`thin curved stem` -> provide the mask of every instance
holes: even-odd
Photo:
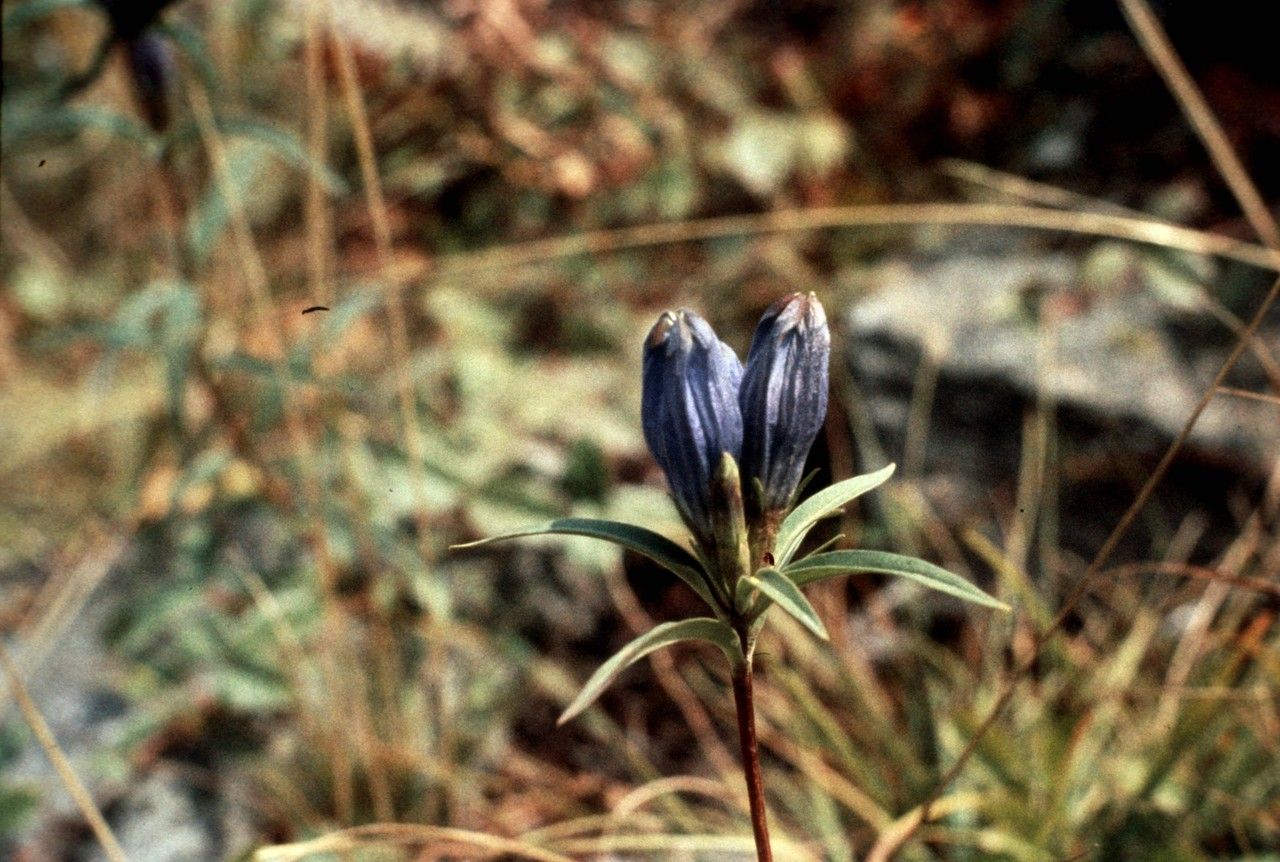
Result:
[[[743,642],[745,660],[733,671],[733,686],[744,775],[748,793],[753,831],[759,862],[772,862],[772,854],[769,840],[764,791],[754,717],[753,672],[753,662],[750,645],[744,637]]]
[[[828,229],[933,225],[962,227],[985,226],[1039,230],[1103,237],[1235,260],[1267,270],[1280,271],[1280,251],[1229,237],[1157,220],[1113,213],[1066,211],[1041,206],[977,203],[938,202],[881,204],[802,209],[642,225],[586,232],[500,246],[445,257],[429,266],[413,265],[399,268],[394,274],[397,283],[417,281],[429,272],[437,278],[457,277],[490,270],[545,263],[574,257],[729,237],[798,233]]]

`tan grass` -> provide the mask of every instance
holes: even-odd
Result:
[[[314,169],[308,173],[304,220],[307,236],[309,280],[313,297],[318,304],[329,305],[334,301],[335,293],[332,278],[332,220],[325,187],[318,168],[328,164],[328,121],[327,87],[323,66],[323,31],[327,21],[327,3],[307,2],[304,14],[304,37],[306,116],[305,121],[308,150]]]
[[[1188,120],[1205,146],[1216,168],[1240,204],[1252,227],[1265,244],[1273,249],[1280,249],[1280,228],[1228,139],[1225,132],[1169,40],[1163,28],[1146,0],[1117,0],[1141,46],[1160,74]]]
[[[933,794],[923,807],[922,816],[913,828],[904,831],[899,842],[884,851],[883,859],[891,859],[895,851],[917,834],[920,825],[930,819],[930,805],[961,773],[983,738],[1003,713],[1021,682],[1035,665],[1043,648],[1072,614],[1118,546],[1185,444],[1199,418],[1256,333],[1267,313],[1280,295],[1280,279],[1277,278],[1239,339],[1175,438],[1124,514],[1114,527],[1047,628],[1037,633],[1029,656],[1021,662],[1003,687],[994,703],[961,752],[939,780]]]
[[[345,639],[339,635],[341,611],[334,596],[337,574],[323,517],[322,492],[316,472],[313,446],[303,416],[299,410],[285,363],[286,343],[265,270],[241,201],[230,175],[225,145],[217,129],[208,99],[202,88],[192,85],[186,91],[200,136],[213,166],[214,180],[225,201],[238,260],[254,306],[259,329],[266,340],[274,381],[281,394],[285,425],[298,475],[302,477],[305,504],[302,519],[306,526],[305,535],[319,571],[325,608],[324,669],[330,696],[328,748],[334,771],[335,807],[342,822],[350,822],[354,814],[353,767],[343,739],[347,716],[342,707],[351,688],[342,677],[347,664],[336,654],[345,652]]]
[[[1201,231],[1158,220],[1107,213],[1064,211],[1049,207],[982,203],[906,203],[827,207],[661,223],[610,230],[601,230],[501,246],[442,258],[433,275],[441,279],[497,269],[509,269],[584,255],[601,255],[621,251],[722,238],[873,227],[947,226],[1016,228],[1103,237],[1238,261],[1280,273],[1280,251],[1210,232]],[[410,264],[394,273],[401,282],[419,280],[432,273],[419,264]]]
[[[1084,572],[1047,629],[1037,634],[1029,659],[1020,664],[956,760],[948,768],[923,806],[920,819],[874,857],[879,860],[890,860],[902,846],[912,839],[930,816],[930,809],[949,785],[959,776],[981,741],[1007,707],[1019,683],[1036,662],[1044,645],[1069,617],[1136,518],[1185,443],[1201,414],[1218,392],[1224,380],[1254,338],[1266,314],[1280,294],[1280,278],[1272,286],[1185,423],[1183,427]],[[1145,50],[1158,68],[1187,117],[1208,148],[1216,167],[1239,201],[1256,232],[1272,250],[1280,247],[1280,231],[1207,104],[1190,78],[1145,0],[1118,0]]]
[[[516,840],[468,830],[449,827],[387,823],[354,827],[310,840],[261,848],[254,853],[254,862],[295,862],[319,853],[344,853],[380,846],[446,845],[450,847],[484,851],[485,855],[508,854],[516,858],[544,862],[575,862],[569,857]]]
[[[400,416],[400,428],[414,503],[414,519],[417,527],[419,563],[429,569],[435,557],[427,511],[427,484],[421,420],[418,410],[410,366],[410,341],[402,291],[399,285],[392,283],[387,289],[386,304],[389,327],[389,343]],[[337,58],[342,96],[354,136],[368,215],[372,227],[379,267],[384,277],[389,277],[393,263],[392,239],[388,211],[380,177],[372,130],[350,45],[335,31],[330,32],[330,44]],[[450,765],[456,747],[454,725],[450,703],[444,696],[433,699],[435,744],[440,763]],[[447,647],[437,620],[427,620],[421,628],[428,650],[434,655],[444,655]],[[448,661],[430,662],[429,673],[437,693],[450,690]],[[444,794],[450,795],[450,781],[446,778],[440,786]],[[384,657],[380,662],[386,666],[391,659]]]
[[[7,678],[11,692],[26,722],[50,761],[66,789],[88,824],[110,862],[127,862],[126,855],[101,811],[67,759],[43,716],[31,698],[18,670],[2,640],[0,640],[0,663]]]
[[[18,632],[27,639],[22,661],[27,673],[35,673],[60,637],[71,625],[125,550],[126,544],[124,539],[117,537],[92,543],[76,564],[63,570],[55,570],[38,593],[32,606],[25,615]],[[4,717],[9,703],[6,695],[0,695],[0,721]]]
[[[1259,401],[1265,403],[1280,406],[1280,396],[1264,393],[1254,392],[1233,387],[1228,387],[1224,386],[1219,388],[1219,394],[1251,400]]]

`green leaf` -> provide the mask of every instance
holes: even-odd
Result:
[[[282,680],[257,669],[232,667],[223,667],[217,669],[208,676],[207,683],[216,699],[235,710],[251,713],[271,712],[282,709],[290,703],[290,695],[287,687]]]
[[[797,506],[784,520],[779,529],[775,546],[775,556],[778,568],[784,568],[794,556],[808,532],[816,523],[852,500],[884,483],[893,473],[895,465],[891,464],[878,471],[845,480],[816,493]]]
[[[1010,610],[1009,606],[999,601],[961,577],[927,561],[897,554],[872,550],[845,550],[816,554],[786,567],[785,573],[796,585],[800,586],[835,577],[860,572],[872,572],[903,577],[935,590],[978,604],[1006,611]]]
[[[281,160],[301,171],[315,175],[330,193],[342,194],[348,191],[347,183],[342,177],[326,165],[317,162],[297,135],[284,128],[249,118],[219,117],[216,124],[219,131],[229,138],[240,137],[265,145]]]
[[[348,183],[333,169],[316,161],[309,152],[305,143],[293,132],[271,123],[247,117],[218,115],[215,119],[215,127],[229,142],[238,145],[231,148],[229,155],[233,156],[238,149],[246,149],[254,154],[255,160],[267,154],[302,172],[315,175],[330,194],[345,194],[349,189]],[[169,135],[173,145],[182,145],[199,140],[200,132],[193,120],[175,125]]]
[[[796,584],[775,568],[766,567],[757,571],[755,575],[743,578],[821,639],[829,641],[829,635],[815,610],[798,588]]]
[[[735,586],[734,595],[734,607],[741,613],[746,612],[751,605],[751,601],[754,587],[749,578],[741,578]]]
[[[666,537],[642,527],[603,519],[575,518],[561,518],[547,524],[453,546],[455,548],[471,548],[502,540],[524,537],[551,534],[584,536],[609,541],[647,557],[671,571],[687,584],[712,607],[717,607],[709,590],[707,577],[701,564],[691,553]]]
[[[199,340],[203,311],[199,294],[188,284],[175,281],[173,297],[164,315],[161,332],[161,345],[164,354],[169,413],[173,423],[180,423],[187,386],[187,377]]]
[[[332,310],[322,316],[319,323],[320,335],[323,340],[335,341],[344,337],[348,329],[361,318],[375,311],[384,299],[386,294],[376,288],[362,288],[350,292],[332,306]]]
[[[188,57],[194,70],[207,90],[217,92],[220,88],[216,65],[206,47],[198,30],[182,24],[162,21],[155,24],[155,29],[167,35]]]
[[[185,238],[195,263],[202,263],[210,256],[230,222],[231,209],[225,197],[223,184],[213,183],[198,204],[189,211],[185,228]],[[267,152],[265,146],[243,146],[230,149],[227,154],[226,185],[233,195],[233,199],[243,205],[267,168]]]
[[[693,618],[658,625],[630,642],[599,667],[559,718],[557,724],[563,724],[580,714],[630,665],[652,652],[681,641],[703,640],[719,647],[733,665],[741,661],[741,649],[736,634],[725,622],[710,618]]]
[[[7,147],[25,144],[28,138],[44,136],[69,136],[92,130],[141,145],[151,152],[158,151],[158,137],[146,127],[121,114],[88,106],[61,106],[39,111],[23,111],[7,108],[0,112],[0,144]]]
[[[39,20],[62,8],[89,6],[89,0],[26,0],[28,1],[11,7],[5,15],[3,21],[3,28],[10,33],[15,33],[18,28]]]

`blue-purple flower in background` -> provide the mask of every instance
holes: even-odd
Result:
[[[141,108],[150,126],[157,131],[162,131],[169,125],[169,91],[174,79],[174,65],[169,46],[159,34],[148,31],[125,43],[130,72]]]

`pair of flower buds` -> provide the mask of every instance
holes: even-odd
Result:
[[[792,503],[809,449],[823,423],[827,411],[830,337],[824,310],[814,294],[796,293],[778,300],[766,311],[756,329],[744,369],[733,349],[719,340],[710,325],[693,311],[664,312],[650,332],[644,350],[642,412],[644,437],[656,461],[664,470],[678,509],[704,550],[714,552],[725,529],[726,507],[745,508],[746,522],[753,535],[752,550],[769,551],[756,537],[777,523]]]

